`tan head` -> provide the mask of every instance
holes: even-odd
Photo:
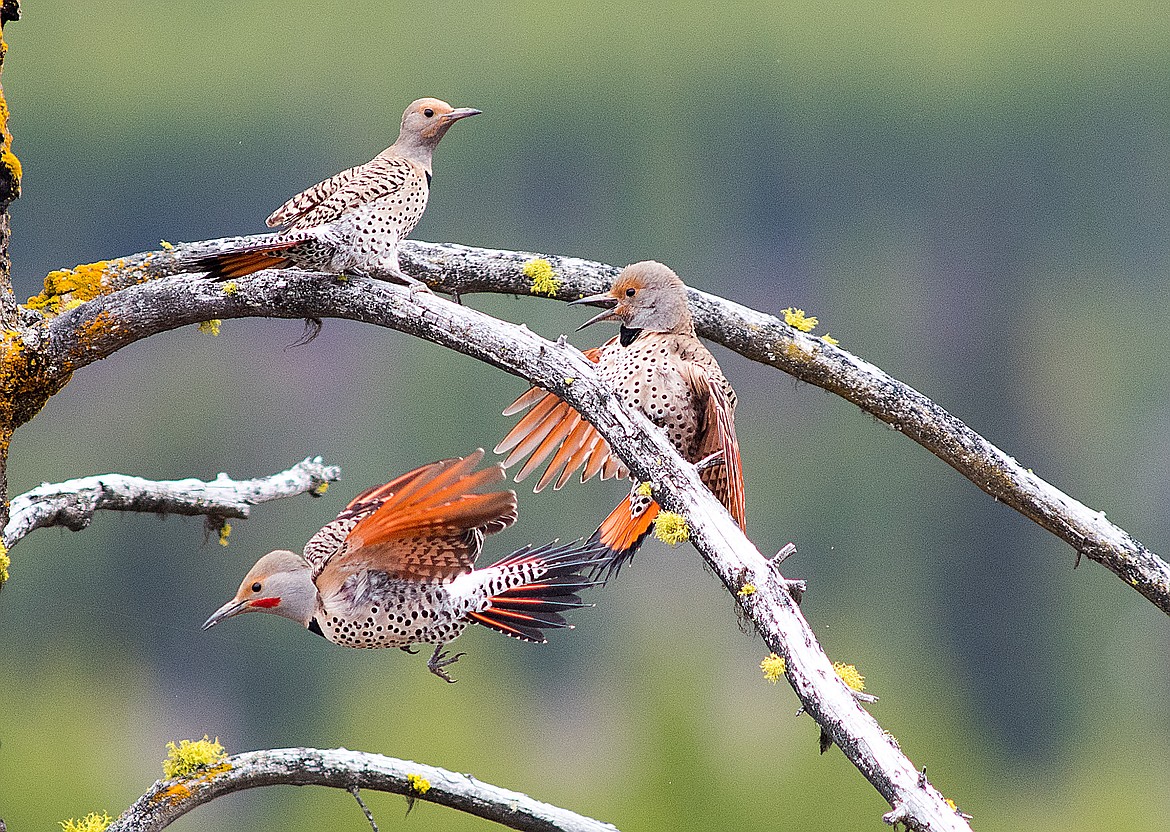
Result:
[[[463,118],[480,114],[481,111],[471,108],[454,108],[446,102],[435,98],[421,98],[411,103],[404,112],[399,136],[393,147],[400,153],[429,165],[433,150],[453,123]]]
[[[601,321],[612,320],[619,321],[624,328],[677,334],[693,333],[693,324],[687,301],[685,285],[671,269],[656,261],[643,261],[626,266],[608,292],[580,299],[571,303],[608,307],[605,311],[581,325],[579,329]]]
[[[316,589],[311,579],[310,567],[302,557],[291,551],[277,550],[264,555],[245,576],[234,598],[220,608],[202,625],[202,629],[208,629],[222,620],[247,612],[257,611],[270,613],[289,618],[307,627],[315,611]]]

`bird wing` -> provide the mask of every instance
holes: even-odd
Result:
[[[473,472],[484,455],[482,448],[464,458],[449,459],[423,466],[384,486],[362,493],[343,512],[357,518],[344,539],[344,545],[326,562],[318,582],[342,581],[346,576],[362,569],[380,570],[398,578],[412,580],[448,579],[471,570],[486,535],[508,528],[517,518],[514,491],[476,492],[481,488],[506,478],[499,464]]]
[[[410,161],[398,157],[388,158],[380,156],[367,163],[350,168],[294,196],[270,215],[266,222],[269,227],[286,226],[285,230],[317,226],[334,221],[350,208],[391,194],[401,189],[416,172],[415,167]]]
[[[722,464],[711,465],[700,472],[700,478],[729,511],[741,528],[745,528],[745,490],[743,481],[742,466],[734,422],[735,395],[717,366],[705,367],[703,361],[689,361],[680,366],[698,401],[703,403],[699,451],[699,461],[717,452],[722,452]]]
[[[527,456],[528,460],[516,475],[515,481],[522,481],[552,455],[551,460],[534,489],[538,493],[555,479],[554,490],[559,490],[570,478],[575,471],[583,467],[582,483],[601,472],[602,479],[628,475],[626,468],[612,455],[608,444],[585,419],[568,404],[553,394],[539,387],[533,387],[517,399],[502,412],[506,417],[530,409],[494,449],[496,453],[508,453],[502,465],[507,469]],[[615,337],[601,347],[584,351],[584,356],[594,363],[599,363],[603,349],[617,342]]]

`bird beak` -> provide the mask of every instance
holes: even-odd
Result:
[[[605,310],[579,326],[578,331],[595,323],[607,320],[617,319],[616,308],[618,300],[608,293],[603,293],[578,299],[570,302],[570,305],[589,305],[606,307]]]
[[[201,627],[202,631],[208,629],[223,620],[239,614],[248,611],[247,601],[234,599],[228,602],[213,613]]]
[[[472,108],[457,108],[449,113],[445,114],[441,117],[444,121],[451,122],[467,117],[482,114],[482,111]]]

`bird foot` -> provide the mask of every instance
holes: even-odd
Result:
[[[457,662],[465,653],[460,652],[450,656],[442,649],[443,645],[438,645],[427,663],[428,669],[433,673],[449,683],[453,683],[456,681],[446,672],[445,668]]]
[[[389,270],[390,281],[408,286],[412,297],[419,292],[434,293],[424,282],[406,274],[399,269]]]

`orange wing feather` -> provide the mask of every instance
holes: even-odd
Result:
[[[485,535],[507,528],[516,518],[516,499],[513,491],[475,492],[506,478],[499,464],[472,472],[484,455],[482,448],[464,458],[440,461],[417,469],[390,483],[363,493],[351,503],[351,507],[379,501],[378,507],[361,519],[347,535],[345,550],[329,562],[328,568],[346,574],[360,567],[385,571],[397,577],[420,580],[449,578],[471,570]]]
[[[583,482],[600,473],[602,479],[628,474],[618,458],[611,456],[609,446],[573,408],[553,394],[534,386],[519,397],[503,411],[503,415],[512,415],[531,408],[494,449],[496,453],[508,453],[503,463],[506,469],[528,456],[527,461],[516,474],[515,481],[523,481],[551,456],[552,458],[534,489],[538,493],[555,480],[554,490],[559,490],[579,468],[585,467],[581,478]],[[584,356],[594,363],[599,362],[603,347],[584,350]]]

